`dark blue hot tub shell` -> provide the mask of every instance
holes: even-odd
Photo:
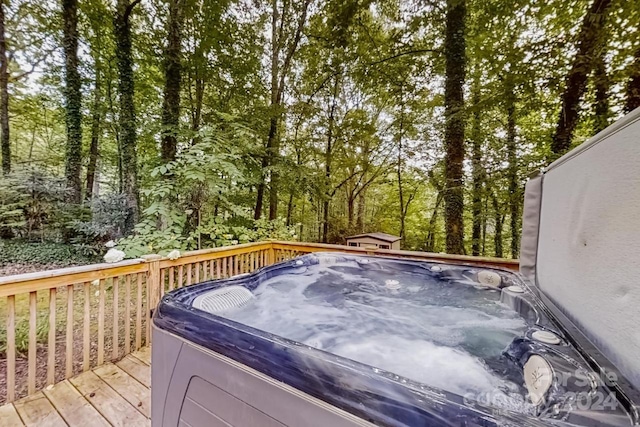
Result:
[[[214,288],[237,285],[253,290],[261,283],[278,275],[301,269],[319,261],[319,255],[312,254],[263,268],[251,274],[198,284],[173,291],[165,295],[153,316],[154,333],[161,331],[226,357],[375,425],[394,426],[519,426],[560,425],[632,425],[631,419],[622,402],[615,398],[605,403],[594,400],[604,396],[614,396],[611,389],[593,369],[593,361],[588,362],[566,333],[565,329],[541,303],[539,297],[529,290],[519,275],[506,271],[495,270],[502,278],[502,287],[519,286],[527,291],[517,294],[503,290],[503,301],[520,313],[530,326],[526,335],[516,339],[505,350],[502,359],[495,369],[503,369],[503,374],[522,384],[522,368],[531,355],[541,355],[553,367],[555,380],[537,414],[524,414],[506,411],[444,391],[381,371],[374,373],[372,367],[196,309],[191,306],[197,296]],[[366,259],[371,262],[360,263],[361,268],[400,269],[434,275],[446,283],[455,281],[460,275],[479,270],[468,266],[448,266],[440,272],[431,271],[432,263],[402,259],[331,254],[332,257],[353,260]],[[535,330],[551,331],[562,339],[558,345],[543,344],[530,337]],[[159,351],[154,334],[154,354]],[[155,418],[162,418],[159,412],[154,411]],[[165,425],[157,420],[154,425]]]

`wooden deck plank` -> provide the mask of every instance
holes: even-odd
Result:
[[[135,352],[131,353],[132,355],[140,360],[146,364],[150,366],[151,362],[151,350],[149,346],[144,346],[146,347],[143,347],[139,350]]]
[[[73,426],[82,426],[84,425],[100,427],[100,426],[109,427],[110,425],[107,421],[80,393],[67,379],[49,389],[43,391],[46,396],[68,425]]]
[[[0,426],[24,426],[13,404],[9,403],[2,406],[0,406]]]
[[[38,392],[33,395],[20,400],[14,403],[16,409],[21,419],[27,427],[33,426],[44,427],[67,427],[66,423],[47,398],[42,392]]]
[[[106,383],[91,370],[69,380],[90,403],[114,426],[131,426],[150,427],[150,421]]]
[[[136,408],[146,417],[150,417],[150,389],[141,383],[114,364],[107,364],[94,370],[97,375],[116,391],[119,395],[123,397]]]
[[[127,355],[122,359],[115,364],[148,388],[150,387],[150,367],[138,359],[129,355]]]

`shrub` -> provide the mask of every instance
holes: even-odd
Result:
[[[64,180],[54,176],[41,169],[33,168],[16,169],[7,176],[0,178],[0,227],[4,230],[3,234],[7,237],[14,235],[28,238],[53,239],[59,237],[65,221],[62,215],[64,204]]]
[[[93,200],[91,207],[91,216],[81,219],[75,219],[70,222],[70,226],[73,230],[75,234],[72,241],[78,250],[82,251],[83,254],[90,256],[94,255],[97,256],[104,252],[104,244],[109,241],[121,238],[126,216],[126,199],[124,195],[120,194],[112,194]]]
[[[82,264],[87,264],[99,261],[98,257],[86,254],[77,248],[73,246],[60,243],[48,242],[37,243],[20,240],[0,240],[0,266],[16,263],[33,264],[54,264],[61,267]]]

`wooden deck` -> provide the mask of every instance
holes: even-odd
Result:
[[[20,400],[0,407],[0,426],[36,426],[40,427],[89,426],[150,426],[150,347],[145,347],[114,363],[108,363],[59,383]]]

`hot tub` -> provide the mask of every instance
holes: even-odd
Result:
[[[640,107],[528,180],[525,193],[520,273],[379,257],[314,254],[261,269],[251,275],[190,286],[165,295],[153,317],[152,386],[152,422],[153,426],[344,426],[367,425],[406,426],[536,426],[541,425],[624,426],[640,424],[640,261]]]
[[[408,426],[442,425],[489,426],[493,425],[536,426],[555,421],[584,426],[632,424],[626,409],[588,362],[517,274],[505,271],[400,259],[318,252],[261,269],[252,274],[190,286],[165,294],[153,318],[152,414],[153,426],[258,426],[269,425],[308,426],[371,425]]]

